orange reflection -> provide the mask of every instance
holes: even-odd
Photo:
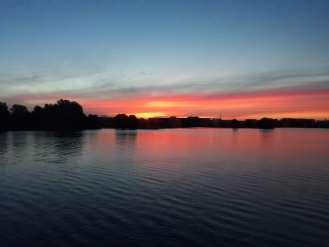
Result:
[[[205,166],[225,166],[225,161],[229,161],[230,166],[233,160],[249,161],[256,160],[269,160],[274,161],[281,160],[291,160],[296,163],[289,165],[298,165],[300,160],[311,160],[315,157],[309,155],[310,153],[317,154],[319,158],[328,156],[328,144],[329,132],[320,130],[312,131],[285,129],[266,130],[248,129],[243,129],[238,131],[234,131],[230,129],[201,129],[184,129],[148,131],[138,131],[138,137],[134,146],[135,159],[142,161],[146,159],[159,161],[151,164],[154,166],[166,166],[185,167],[192,166],[199,161]],[[236,165],[245,165],[245,163],[236,163]],[[164,160],[169,160],[169,162],[162,162]],[[170,162],[173,160],[177,162]]]

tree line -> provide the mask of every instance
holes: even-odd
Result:
[[[15,104],[10,107],[5,103],[0,101],[0,131],[11,130],[75,130],[105,128],[134,129],[180,128],[201,127],[241,128],[257,128],[268,129],[282,127],[319,128],[329,128],[329,120],[299,119],[292,118],[274,119],[270,118],[239,120],[226,120],[215,118],[202,118],[195,116],[183,118],[171,117],[162,117],[146,119],[138,118],[134,115],[119,114],[113,117],[108,117],[93,115],[86,115],[81,105],[76,102],[62,99],[53,104],[46,104],[43,106],[36,106],[30,111],[25,105]]]

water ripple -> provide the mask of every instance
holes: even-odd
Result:
[[[36,246],[250,246],[329,246],[329,177],[328,152],[323,151],[329,142],[329,132],[313,130],[313,135],[305,135],[303,130],[275,130],[265,141],[260,138],[249,139],[255,135],[255,130],[240,131],[232,136],[231,130],[198,129],[197,131],[183,130],[151,131],[141,131],[129,135],[111,130],[89,131],[67,134],[40,132],[12,132],[0,135],[0,232],[1,246],[24,246],[32,242]],[[294,135],[304,142],[301,147],[290,139]],[[310,144],[309,139],[317,140],[317,150]],[[298,158],[307,145],[308,155]],[[313,157],[317,157],[315,164]]]

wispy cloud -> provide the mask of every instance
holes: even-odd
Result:
[[[283,111],[284,104],[274,104],[275,100],[286,102],[286,106],[292,111],[294,107],[300,111],[310,111],[315,107],[323,109],[329,104],[324,98],[329,97],[329,69],[320,69],[315,71],[275,71],[264,73],[245,75],[195,79],[185,76],[171,75],[174,82],[170,83],[170,75],[164,80],[156,81],[157,75],[141,72],[134,81],[128,77],[122,77],[110,72],[93,73],[82,76],[63,76],[57,75],[47,76],[34,74],[22,76],[2,76],[0,80],[0,88],[2,92],[6,91],[2,98],[10,103],[41,104],[61,98],[74,99],[86,104],[87,109],[92,112],[111,114],[127,111],[131,113],[157,109],[160,104],[156,102],[162,102],[166,109],[180,115],[193,114],[211,115],[220,110],[225,111],[234,111],[236,116],[274,111],[268,104],[273,104]],[[311,101],[309,105],[299,99]],[[286,101],[292,96],[295,101]],[[261,101],[267,102],[263,108]],[[298,107],[293,105],[298,103]]]

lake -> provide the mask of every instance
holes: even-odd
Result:
[[[142,130],[94,130],[71,133],[41,132],[14,132],[0,133],[0,247],[15,246],[224,246],[329,246],[329,129],[280,129],[270,130],[242,129],[238,130],[226,129],[195,128],[190,129]]]

